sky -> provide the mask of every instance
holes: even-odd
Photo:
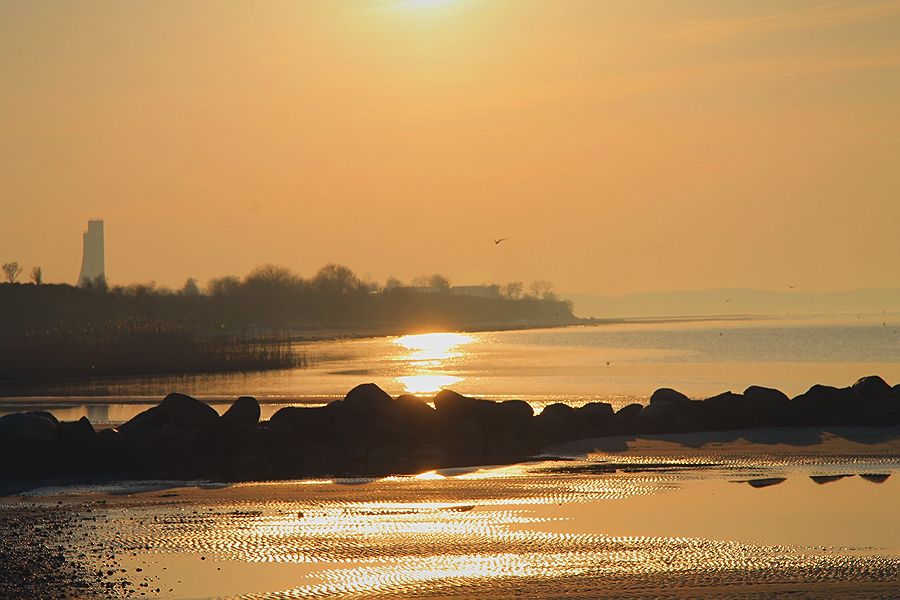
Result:
[[[81,235],[89,218],[105,219],[108,280],[114,284],[152,281],[177,288],[186,279],[242,274],[263,263],[280,264],[309,277],[324,264],[337,261],[374,280],[441,272],[456,284],[548,280],[562,293],[605,294],[729,287],[818,291],[900,286],[900,1],[544,0],[390,0],[46,2],[0,0],[0,261],[41,266],[47,281],[75,282],[81,261]]]

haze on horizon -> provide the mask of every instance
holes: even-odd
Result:
[[[107,271],[113,284],[152,280],[168,285],[245,272],[262,263],[279,263],[309,276],[325,263],[337,262],[379,280],[438,272],[459,284],[547,279],[563,292],[612,295],[652,290],[734,288],[829,290],[900,287],[900,1],[784,2],[529,0],[375,0],[364,2],[55,2],[0,0],[0,191],[5,215],[0,222],[0,260],[42,266],[48,281],[74,282],[81,259],[81,234],[89,217],[106,220]]]

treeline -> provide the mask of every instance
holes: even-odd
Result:
[[[191,279],[178,292],[149,284],[110,287],[99,281],[77,287],[57,284],[0,284],[0,380],[63,376],[245,370],[286,367],[301,361],[280,346],[297,339],[346,335],[398,334],[437,328],[466,329],[559,325],[577,322],[570,303],[556,300],[548,286],[540,287],[546,293],[488,297],[455,294],[445,278],[427,277],[428,286],[407,286],[394,280],[383,286],[364,281],[345,266],[327,265],[311,278],[303,278],[285,268],[270,266],[259,267],[244,277],[225,277],[213,280],[203,290]]]

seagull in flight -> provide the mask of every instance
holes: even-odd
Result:
[[[502,238],[498,239],[493,239],[493,242],[496,244],[494,245],[498,245],[502,242],[503,242],[507,240],[507,238]]]

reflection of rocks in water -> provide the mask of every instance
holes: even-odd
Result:
[[[777,485],[783,483],[787,478],[761,478],[759,479],[754,479],[745,481],[752,487],[755,488],[762,488]]]
[[[810,478],[812,480],[819,485],[829,483],[848,477],[852,477],[852,474],[840,474],[838,475],[811,475]]]
[[[886,481],[890,476],[890,474],[860,474],[860,477],[868,481],[875,483],[882,483]]]
[[[86,405],[86,417],[93,423],[106,423],[110,421],[109,414],[109,405]]]

